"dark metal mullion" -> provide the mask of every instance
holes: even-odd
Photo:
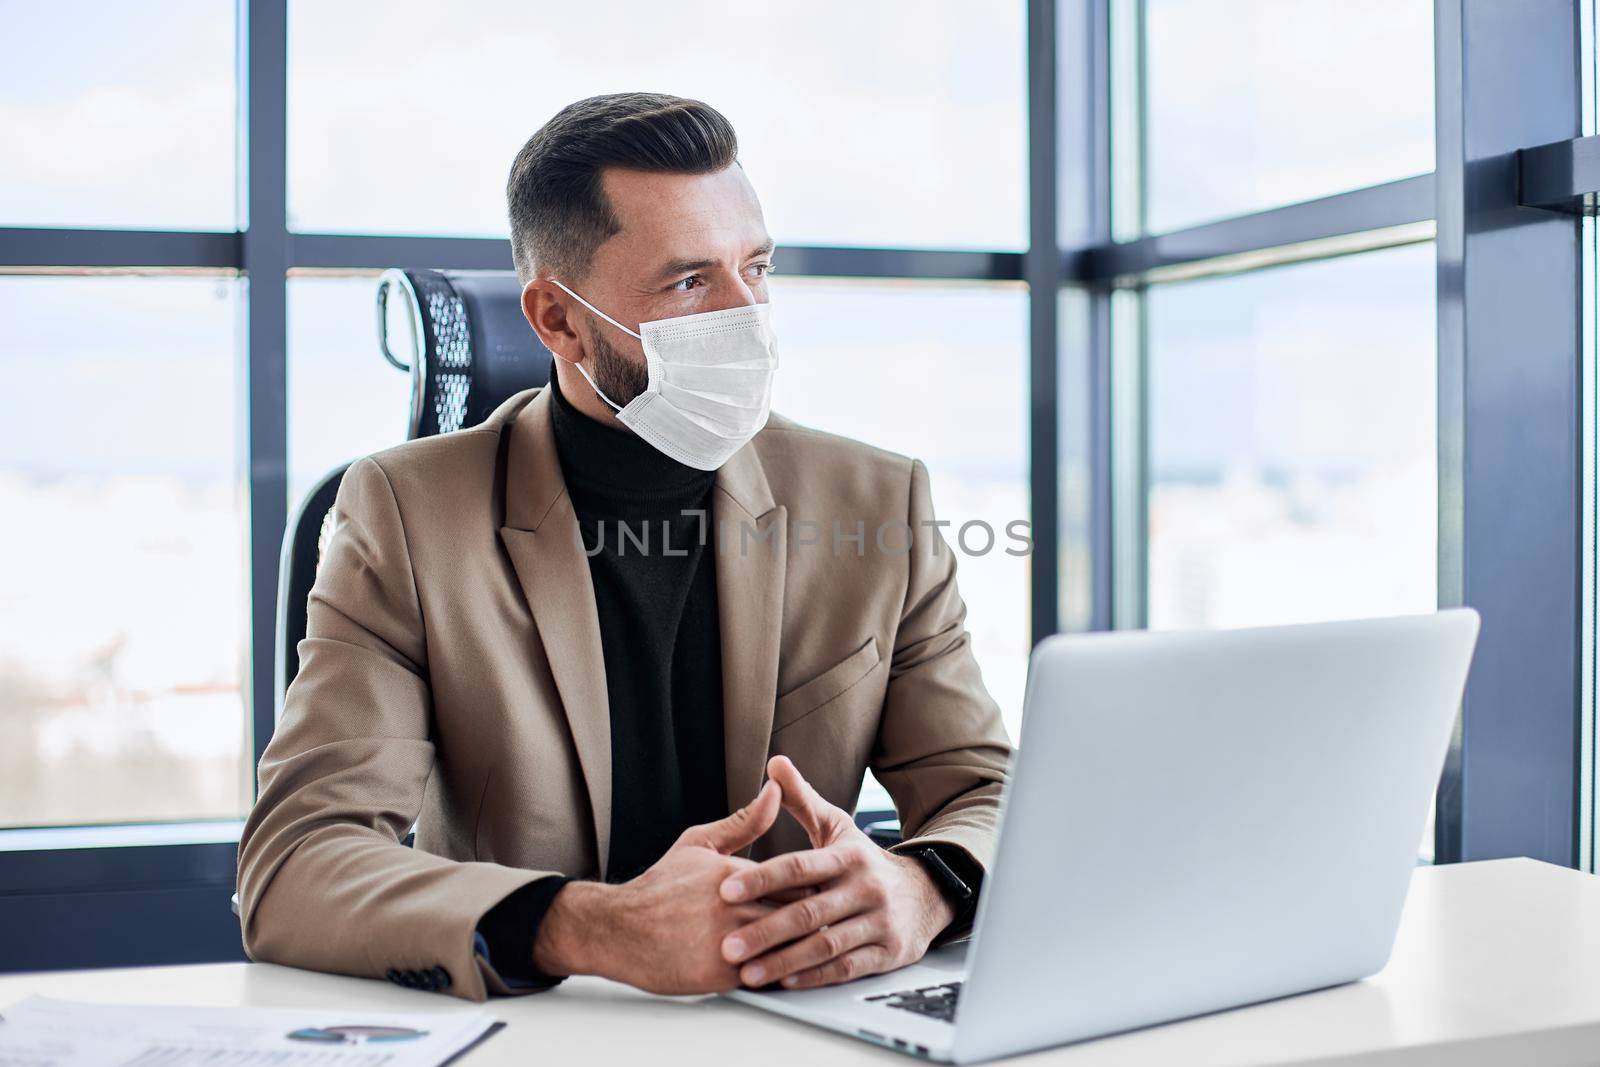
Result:
[[[1097,285],[1089,292],[1089,378],[1090,534],[1092,596],[1090,626],[1094,630],[1109,630],[1113,625],[1114,584],[1112,362],[1111,292]],[[1113,228],[1112,195],[1111,93],[1112,89],[1110,0],[1089,0],[1087,7],[1090,59],[1085,72],[1092,133],[1086,185],[1090,198],[1090,236],[1099,245],[1110,243]]]
[[[247,336],[250,603],[252,748],[256,765],[273,732],[275,621],[280,547],[287,520],[286,272],[290,264],[286,212],[286,145],[287,17],[285,0],[240,0],[244,35],[241,51],[244,124],[241,157],[248,222],[242,235],[244,267],[248,275]]]
[[[1436,313],[1437,319],[1436,386],[1437,493],[1436,560],[1438,605],[1443,608],[1463,605],[1462,519],[1463,463],[1465,436],[1465,312],[1461,279],[1465,237],[1465,171],[1463,147],[1464,110],[1459,0],[1438,0],[1435,6],[1434,48],[1435,52]],[[1435,864],[1462,860],[1462,717],[1457,715],[1436,793],[1433,852]]]
[[[1600,187],[1600,136],[1591,135],[1525,149],[1519,153],[1519,204],[1575,213],[1594,214]]]
[[[1434,176],[1422,175],[1128,242],[1112,243],[1065,254],[1063,267],[1072,281],[1088,285],[1126,284],[1153,270],[1430,221],[1434,216]]]
[[[1015,281],[1022,278],[1024,254],[1015,252],[782,245],[774,254],[781,273],[789,276]],[[290,234],[290,267],[320,269],[376,269],[393,267],[473,270],[506,270],[511,268],[510,243],[504,239],[413,236],[298,234]]]
[[[33,893],[69,892],[135,888],[148,889],[171,885],[187,885],[232,879],[235,867],[236,847],[233,843],[206,842],[200,843],[105,846],[0,853],[0,903],[8,896]]]
[[[1581,120],[1578,24],[1572,0],[1438,0],[1436,7],[1438,134],[1438,259],[1441,467],[1441,600],[1475,606],[1484,620],[1458,730],[1439,790],[1436,858],[1442,862],[1523,855],[1571,866],[1578,860],[1581,586],[1581,263],[1578,219],[1518,205],[1518,150],[1577,136]]]
[[[780,273],[795,276],[1002,281],[1024,280],[1026,273],[1026,254],[1018,252],[949,250],[945,249],[899,249],[779,245],[775,255]]]
[[[203,268],[236,269],[240,266],[239,234],[232,232],[189,231],[101,230],[64,228],[0,227],[0,268]]]
[[[286,259],[289,267],[321,269],[379,269],[510,270],[513,266],[509,241],[505,239],[411,235],[327,234],[289,233]]]
[[[1148,235],[1150,172],[1149,162],[1151,144],[1147,87],[1148,83],[1148,42],[1146,31],[1147,0],[1136,0],[1133,31],[1136,40],[1137,134],[1138,141],[1136,182],[1138,235]],[[1147,493],[1148,485],[1141,480],[1140,494]],[[1142,292],[1140,316],[1142,322],[1144,301]],[[1141,420],[1141,433],[1145,432],[1145,425]],[[1141,328],[1141,348],[1143,335]]]
[[[103,230],[59,228],[0,227],[0,269],[212,269],[235,270],[243,268],[244,232]],[[293,234],[287,234],[287,263],[290,268],[375,270],[393,267],[470,270],[510,270],[509,242],[505,239],[357,234]],[[796,276],[995,281],[1021,280],[1025,253],[958,249],[904,249],[837,246],[781,246],[778,251],[784,275]]]
[[[1035,550],[1031,556],[1031,642],[1036,642],[1058,631],[1059,531],[1057,351],[1059,340],[1059,292],[1062,282],[1058,227],[1057,118],[1057,0],[1028,0],[1028,161],[1029,251],[1023,261],[1023,273],[1029,287],[1030,356],[1029,480],[1032,533]]]
[[[1082,249],[1106,246],[1112,241],[1112,111],[1111,0],[1063,0],[1060,10],[1058,65],[1058,129],[1061,140],[1058,166],[1070,167],[1066,182],[1057,181],[1062,210],[1074,223],[1063,239],[1061,282],[1074,287],[1071,266],[1079,261]],[[1112,293],[1107,287],[1086,287],[1073,299],[1081,299],[1085,317],[1059,344],[1082,346],[1077,359],[1060,355],[1058,389],[1060,419],[1085,419],[1081,432],[1072,429],[1072,423],[1058,424],[1058,437],[1082,457],[1088,479],[1084,526],[1075,531],[1088,555],[1088,616],[1073,621],[1092,630],[1108,630],[1114,625],[1114,493],[1112,319]]]

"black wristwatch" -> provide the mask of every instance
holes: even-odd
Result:
[[[954,928],[968,924],[975,916],[977,901],[977,887],[961,876],[946,858],[945,851],[934,843],[917,848],[907,850],[905,854],[912,856],[920,861],[953,909],[955,915],[949,927]]]

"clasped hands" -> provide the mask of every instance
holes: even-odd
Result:
[[[657,863],[633,880],[619,885],[572,881],[559,891],[540,925],[533,951],[535,966],[548,975],[597,974],[662,994],[696,994],[779,983],[790,990],[821,986],[894,969],[916,961],[953,918],[953,910],[917,859],[885,852],[860,831],[849,814],[821,797],[786,757],[776,756],[767,765],[768,779],[752,802],[723,820],[689,828]],[[757,863],[734,855],[770,830],[781,810],[789,812],[805,829],[812,847]]]

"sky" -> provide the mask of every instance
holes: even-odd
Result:
[[[1159,232],[1433,171],[1433,3],[1425,0],[1148,0],[1146,18],[1146,156],[1149,228]]]
[[[1146,307],[1151,468],[1155,478],[1209,472],[1219,475],[1242,464],[1355,472],[1402,458],[1431,454],[1435,446],[1435,372],[1434,253],[1430,242],[1369,253],[1264,270],[1241,276],[1170,284],[1152,289]]]

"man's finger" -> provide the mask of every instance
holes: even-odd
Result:
[[[822,847],[831,841],[839,828],[838,819],[850,820],[847,814],[821,797],[788,758],[780,755],[772,757],[767,766],[769,780],[777,781],[782,788],[782,807],[791,813],[806,831],[814,847]]]
[[[797,974],[816,972],[871,945],[878,935],[879,925],[871,916],[861,915],[815,932],[802,940],[783,949],[751,961],[740,968],[739,977],[744,984],[754,987],[785,979]]]
[[[880,944],[866,944],[851,950],[818,966],[794,973],[781,980],[785,989],[802,989],[837,984],[857,978],[881,973],[890,969],[893,964],[887,948]]]
[[[794,888],[773,892],[762,898],[762,902],[773,905],[780,905],[787,904],[820,891],[816,886],[802,886]]]
[[[857,893],[843,886],[778,908],[754,921],[731,932],[722,941],[722,953],[727,962],[736,964],[754,959],[775,948],[803,938],[827,925],[836,924],[867,909]]]
[[[733,918],[741,924],[748,925],[755,923],[773,913],[776,909],[772,906],[763,902],[732,906],[731,911]]]
[[[841,876],[850,866],[851,854],[841,848],[796,851],[775,857],[729,876],[721,883],[720,894],[723,900],[733,903],[760,899],[782,891],[820,884]]]
[[[721,820],[692,827],[685,831],[680,840],[714,849],[725,854],[732,854],[750,845],[771,828],[780,809],[780,787],[769,779],[752,802]]]

